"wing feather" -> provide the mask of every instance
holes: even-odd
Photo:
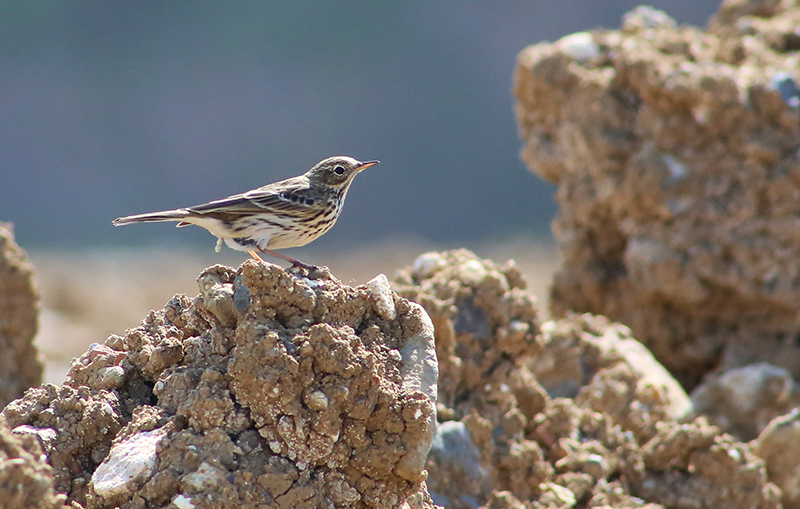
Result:
[[[199,215],[222,218],[227,217],[247,215],[255,213],[268,212],[280,213],[297,209],[299,203],[286,199],[287,195],[300,194],[306,194],[310,187],[307,177],[300,176],[222,199],[213,201],[208,203],[187,208],[186,210]]]

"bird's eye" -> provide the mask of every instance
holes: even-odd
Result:
[[[345,173],[345,168],[341,166],[336,166],[333,171],[338,175],[341,175]]]

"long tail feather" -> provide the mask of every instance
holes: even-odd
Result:
[[[113,226],[118,226],[135,223],[154,222],[177,221],[181,221],[187,217],[191,213],[184,209],[173,210],[133,215],[119,218],[112,221]]]

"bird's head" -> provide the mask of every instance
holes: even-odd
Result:
[[[323,160],[316,165],[305,174],[310,181],[333,187],[344,187],[349,185],[352,181],[356,174],[365,169],[379,163],[379,161],[373,161],[361,162],[353,158],[345,156],[335,156]]]

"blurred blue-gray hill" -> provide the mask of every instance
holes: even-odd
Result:
[[[383,162],[356,180],[338,227],[318,243],[341,243],[407,236],[455,243],[518,233],[546,236],[554,211],[551,187],[529,174],[517,158],[519,146],[512,109],[511,78],[516,54],[527,45],[586,29],[618,27],[622,14],[638,4],[632,1],[531,1],[287,2],[41,1],[14,0],[0,4],[0,220],[15,222],[17,242],[30,249],[204,243],[211,249],[214,241],[202,229],[173,230],[171,224],[114,229],[109,221],[121,215],[198,204],[299,174],[325,156],[341,154]],[[652,2],[681,22],[704,25],[717,6],[717,1],[675,0]]]

